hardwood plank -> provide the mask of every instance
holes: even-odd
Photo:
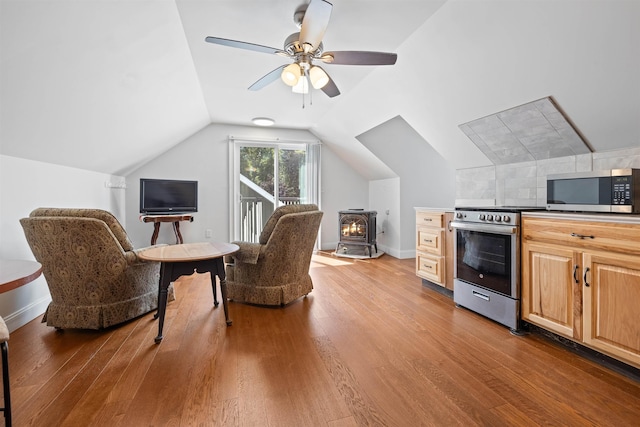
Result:
[[[451,299],[423,286],[414,273],[414,259],[401,260],[385,255],[377,259],[357,261],[316,254],[310,267],[315,291],[283,308],[269,308],[229,302],[233,326],[226,327],[222,306],[213,308],[209,274],[197,274],[181,278],[174,284],[178,299],[168,305],[163,342],[154,344],[158,326],[151,313],[120,326],[101,331],[55,331],[36,320],[11,333],[9,358],[15,425],[112,426],[153,425],[305,426],[408,425],[634,425],[640,417],[640,384],[536,334],[513,336],[506,328],[465,309],[456,308]]]

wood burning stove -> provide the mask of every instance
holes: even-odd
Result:
[[[348,251],[349,246],[357,246],[364,247],[371,258],[372,254],[372,247],[377,254],[376,229],[376,221],[377,211],[367,211],[360,209],[352,209],[338,212],[339,220],[339,242],[336,249],[336,254]]]

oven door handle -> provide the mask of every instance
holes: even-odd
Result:
[[[473,223],[466,223],[453,221],[450,225],[454,228],[475,231],[491,233],[498,234],[510,235],[517,234],[517,227],[512,226],[500,225],[485,224]]]

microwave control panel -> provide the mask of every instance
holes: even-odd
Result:
[[[631,195],[633,194],[632,177],[630,176],[613,176],[612,179],[612,201],[614,205],[632,205],[632,199]]]

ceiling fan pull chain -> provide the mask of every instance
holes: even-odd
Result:
[[[303,99],[302,107],[304,110],[305,106],[305,89],[304,91],[305,83],[307,88],[309,87],[308,84],[310,82],[308,82],[306,69],[302,69],[303,73],[301,77],[303,80],[302,101]]]

